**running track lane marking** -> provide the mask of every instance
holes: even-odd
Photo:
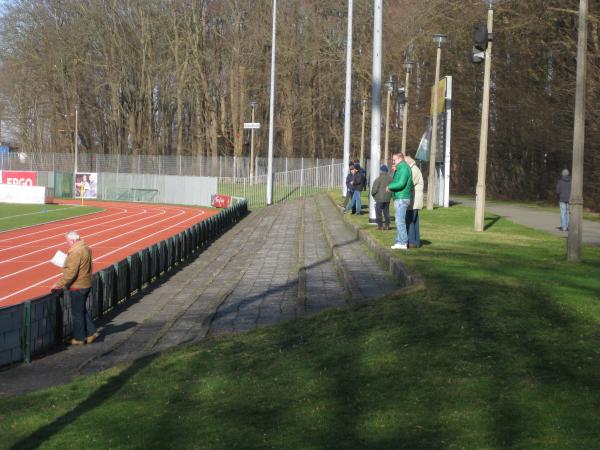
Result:
[[[167,220],[170,220],[174,217],[170,217],[147,225],[116,236],[112,236],[112,237],[103,241],[95,242],[94,244],[90,244],[89,247],[94,247],[121,237],[158,224]],[[0,276],[0,280],[6,279],[37,267],[47,264],[50,261],[44,261],[39,263],[38,263],[7,275]],[[0,263],[8,262],[14,259],[18,259],[24,256],[28,256],[29,254],[24,255],[20,256],[4,261],[0,261]],[[113,228],[96,233],[90,235],[100,234],[105,231],[109,231],[115,228],[121,228],[120,227],[113,227]],[[178,215],[179,216],[186,212],[181,209]],[[45,250],[56,247],[58,245],[54,245],[43,250]],[[122,226],[130,226],[131,223]],[[138,220],[132,223],[140,222]],[[128,246],[124,246],[123,248]]]
[[[6,296],[0,298],[0,303],[14,296],[31,288],[52,280],[61,275],[61,273],[59,273],[43,280],[18,291],[12,293]],[[165,230],[181,225],[183,223],[188,222],[189,218],[185,220],[177,223],[159,231],[146,236],[119,248],[110,252],[113,253],[127,247],[138,242],[160,233]],[[206,211],[201,211],[201,213],[195,215],[190,218],[199,217],[206,214]],[[93,259],[93,261],[100,259],[105,255],[98,257]]]

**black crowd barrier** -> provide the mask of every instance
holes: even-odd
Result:
[[[196,257],[213,240],[244,217],[248,211],[247,201],[243,201],[223,210],[207,219],[194,225],[180,233],[131,255],[119,262],[94,274],[92,280],[92,289],[87,301],[88,309],[94,321],[149,285],[157,282],[166,274],[182,263]],[[72,331],[70,300],[68,291],[52,293],[13,306],[0,308],[0,366],[22,361],[29,362],[33,356],[42,354],[69,337]]]

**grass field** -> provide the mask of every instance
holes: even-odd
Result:
[[[4,231],[38,224],[67,219],[73,217],[100,211],[103,210],[101,208],[81,206],[61,205],[56,205],[50,204],[46,205],[14,204],[0,203],[0,231]]]
[[[600,447],[600,248],[584,248],[582,264],[567,264],[564,241],[488,215],[486,219],[494,224],[484,233],[472,233],[473,209],[458,207],[421,212],[422,249],[401,253],[408,266],[425,278],[425,286],[358,307],[326,312],[317,316],[250,333],[208,341],[80,379],[68,385],[13,398],[0,399],[0,440],[3,446],[17,448],[150,448],[261,449],[265,448],[302,449],[591,449]],[[367,216],[353,217],[386,246],[394,241],[394,231],[379,232],[366,225]]]

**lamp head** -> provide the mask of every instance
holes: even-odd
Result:
[[[436,43],[440,48],[442,45],[442,44],[446,43],[448,39],[448,35],[444,34],[434,34],[433,37],[433,42]]]

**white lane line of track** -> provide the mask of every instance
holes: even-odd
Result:
[[[111,252],[111,253],[115,253],[116,251],[120,250],[140,241],[148,238],[171,228],[177,227],[195,217],[200,217],[206,214],[206,211],[201,211],[200,213],[195,215],[180,222],[172,225],[158,232],[153,233],[126,245],[121,247],[118,249]],[[48,282],[56,278],[62,274],[58,273],[50,277],[40,281],[27,287],[3,297],[0,297],[0,304],[6,300],[27,290],[40,285],[44,283]],[[103,255],[92,259],[96,261],[102,258],[107,255]]]
[[[118,239],[126,235],[137,232],[146,228],[154,226],[162,222],[174,219],[171,216],[167,218],[160,221],[149,224],[140,228],[137,228],[128,232],[113,236],[108,239],[90,244],[89,247],[95,247],[99,245],[113,240]],[[25,268],[0,277],[0,280],[2,280],[13,277],[19,274],[44,265],[49,263],[49,261],[44,261]],[[131,243],[117,249],[117,252],[120,248],[124,248],[132,244]],[[104,232],[110,230],[104,230],[94,234],[100,234]],[[185,211],[180,211],[178,215],[179,216],[185,213]],[[164,229],[161,230],[161,231],[148,235],[149,236],[162,232]],[[0,261],[0,263],[9,262],[10,260]],[[48,247],[46,250],[50,248],[55,248],[56,246]],[[17,259],[21,257],[21,256],[13,258],[13,259]],[[139,240],[144,240],[147,236],[145,237]],[[127,224],[128,227],[132,224]],[[114,253],[114,251],[109,253],[109,254]],[[114,227],[117,228],[122,228],[120,227]],[[141,220],[135,221],[137,222]],[[169,227],[165,229],[169,229]]]
[[[8,247],[0,248],[0,253],[22,247],[26,247],[39,242],[51,240],[51,239],[64,238],[64,233],[59,233],[44,238],[26,242]],[[104,226],[111,223],[121,221],[124,219],[119,218],[96,224],[90,225],[86,227],[79,228],[79,232],[100,226]],[[146,216],[132,222],[124,223],[121,222],[118,227],[106,228],[106,231],[130,225],[140,221],[146,220],[148,216]],[[42,248],[30,253],[25,253],[15,258],[32,255],[39,251],[44,251],[50,248],[56,247],[57,244],[53,244],[47,247]],[[148,213],[144,210],[127,218],[131,218]],[[151,218],[167,213],[164,209],[160,213],[153,216],[149,216]],[[0,264],[16,259],[14,258],[10,258],[12,259],[0,260]],[[72,230],[70,224],[68,229],[66,225],[65,230]],[[87,234],[87,236],[92,236],[99,233],[93,233],[91,234]],[[151,212],[159,212],[156,209]]]

